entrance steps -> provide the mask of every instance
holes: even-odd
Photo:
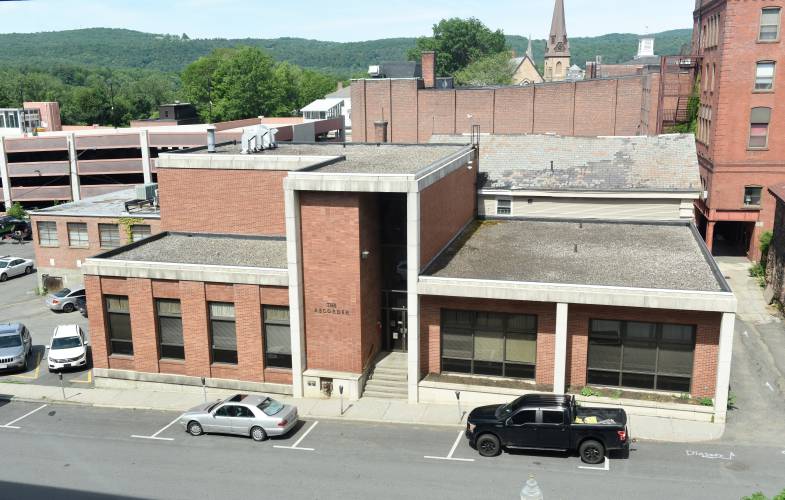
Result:
[[[393,352],[381,354],[378,360],[373,368],[365,385],[363,397],[368,397],[394,399],[406,399],[408,394],[407,379],[407,353]]]

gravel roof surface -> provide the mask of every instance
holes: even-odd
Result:
[[[322,173],[402,174],[414,174],[436,162],[460,151],[470,142],[467,137],[462,141],[456,140],[454,144],[431,144],[409,145],[349,143],[345,145],[324,143],[318,144],[295,144],[279,143],[278,148],[254,154],[258,156],[344,156],[345,159],[310,171]],[[217,153],[230,154],[240,154],[240,145],[225,145],[216,148]]]
[[[675,134],[655,136],[615,137],[573,137],[546,134],[542,135],[489,135],[480,137],[480,161],[481,187],[487,189],[522,190],[629,191],[698,192],[701,188],[695,140],[693,134]],[[435,135],[429,141],[437,143],[464,142],[468,137],[460,135]]]
[[[226,235],[211,235],[180,233],[167,233],[163,237],[149,241],[137,247],[125,250],[108,258],[115,260],[194,264],[287,269],[286,250],[286,241],[282,238],[249,237]]]
[[[612,223],[576,222],[538,221],[493,221],[481,222],[470,228],[436,259],[424,274],[437,277],[551,283],[704,291],[723,291],[690,228],[685,225],[652,225],[629,223]]]

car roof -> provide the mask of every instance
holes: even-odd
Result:
[[[68,325],[60,325],[56,327],[54,331],[53,338],[58,338],[75,336],[79,335],[79,326],[75,324]]]
[[[21,332],[24,327],[21,323],[8,323],[4,324],[0,324],[0,335],[13,334],[17,334]]]
[[[238,403],[250,405],[255,406],[259,404],[267,398],[267,396],[252,395],[244,394],[236,394],[231,397],[226,399],[223,403]]]

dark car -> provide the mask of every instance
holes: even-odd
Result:
[[[628,452],[630,439],[626,426],[627,420],[626,412],[620,408],[598,408],[577,406],[573,395],[537,395],[531,394],[522,396],[505,405],[495,405],[479,407],[472,411],[467,420],[466,435],[472,447],[477,449],[481,456],[496,456],[504,449],[527,449],[577,451],[583,462],[591,464],[602,463],[609,451],[621,450],[624,454]]]
[[[76,306],[79,311],[83,317],[88,317],[88,314],[86,304],[86,298],[87,297],[83,296],[81,297],[77,297],[76,302]]]
[[[14,238],[28,240],[32,238],[32,232],[30,223],[26,221],[5,216],[5,217],[0,218],[0,238]]]

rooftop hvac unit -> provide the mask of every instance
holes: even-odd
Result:
[[[256,126],[244,129],[241,141],[242,154],[253,153],[268,149],[273,149],[277,147],[275,136],[278,130],[264,125],[258,125]]]
[[[368,69],[368,75],[372,77],[378,77],[380,74],[380,65],[370,65]]]
[[[146,183],[148,184],[138,185],[134,188],[136,189],[135,196],[137,200],[154,200],[156,196],[157,187],[157,183]]]

